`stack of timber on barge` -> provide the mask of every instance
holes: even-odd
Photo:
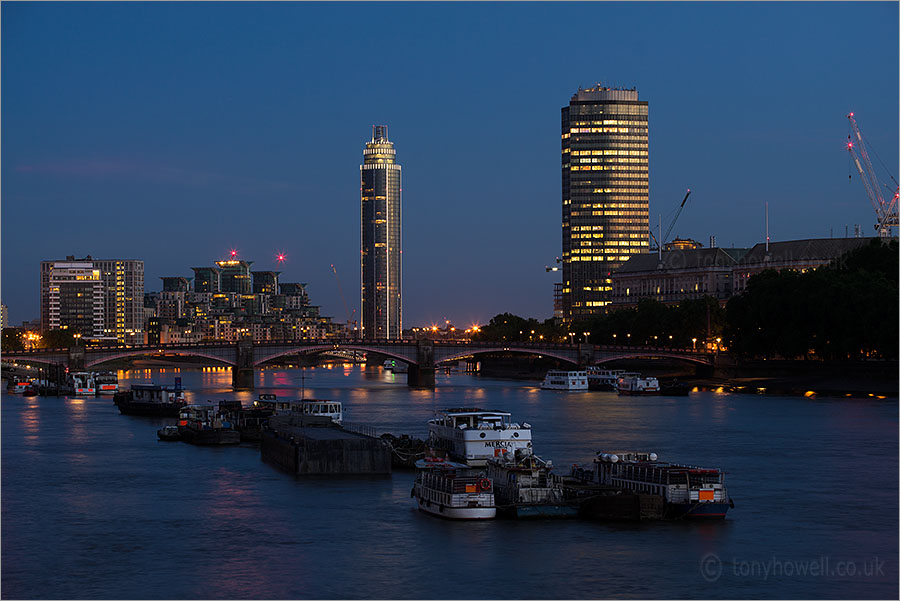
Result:
[[[330,417],[292,414],[276,415],[269,418],[267,427],[262,434],[260,449],[263,460],[273,463],[284,470],[297,475],[337,474],[391,474],[391,450],[374,436],[352,431],[347,427],[337,424]]]

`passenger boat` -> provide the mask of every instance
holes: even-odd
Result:
[[[483,466],[489,458],[500,456],[507,453],[513,453],[518,449],[530,449],[532,445],[531,426],[527,423],[520,424],[512,422],[510,412],[488,411],[477,408],[456,408],[443,410],[428,422],[429,436],[429,446],[440,451],[446,452],[452,459],[466,463],[471,466]]]
[[[427,457],[416,462],[417,474],[410,496],[415,498],[419,509],[443,518],[464,520],[489,519],[496,517],[496,510],[491,480],[482,473],[464,464],[433,457]]]
[[[573,518],[578,516],[579,504],[577,500],[567,498],[562,479],[552,472],[552,462],[543,460],[532,453],[530,449],[520,450],[510,454],[488,460],[486,467],[486,473],[493,483],[496,504],[499,512],[510,517],[521,518],[545,518],[558,517]]]
[[[96,386],[93,373],[89,372],[75,372],[70,374],[69,379],[76,395],[96,395]]]
[[[555,390],[588,390],[588,384],[587,373],[584,371],[573,371],[551,370],[547,372],[541,387],[542,389]]]
[[[724,473],[718,469],[666,463],[658,461],[657,453],[633,452],[618,452],[612,453],[598,452],[594,462],[595,469],[594,478],[597,483],[627,489],[636,493],[661,496],[664,502],[664,517],[668,519],[691,518],[704,518],[723,519],[728,509],[735,506],[728,496],[724,481]]]
[[[9,383],[7,388],[9,393],[24,393],[28,389],[32,387],[33,383],[31,380],[17,378]]]
[[[626,371],[622,370],[616,370],[604,369],[594,366],[588,366],[586,370],[588,385],[589,390],[617,391],[617,379]]]
[[[115,394],[118,390],[118,380],[116,372],[107,371],[105,372],[96,372],[94,376],[96,387],[97,394]]]
[[[133,384],[129,390],[114,393],[114,403],[119,409],[121,414],[160,417],[177,417],[180,409],[186,405],[180,378],[176,378],[175,386],[150,384]]]
[[[224,420],[217,407],[210,405],[189,405],[180,409],[178,427],[182,440],[191,444],[200,445],[213,445],[236,444],[240,443],[241,437],[240,433],[234,429],[232,422]]]
[[[623,395],[655,395],[660,393],[659,384],[657,378],[649,376],[643,378],[639,373],[630,372],[621,374],[617,381],[617,386],[618,394]]]

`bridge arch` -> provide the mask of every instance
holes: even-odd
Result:
[[[268,361],[275,359],[282,356],[300,354],[318,354],[336,350],[351,350],[374,353],[390,357],[408,364],[417,365],[418,362],[404,355],[384,350],[380,348],[373,348],[361,345],[353,344],[327,344],[322,345],[298,347],[283,349],[269,353],[257,359],[254,359],[253,366],[256,367],[261,365]]]
[[[660,352],[645,352],[643,353],[635,352],[606,356],[593,362],[594,365],[599,365],[618,360],[639,359],[660,359],[658,358],[672,359],[694,364],[708,366],[712,365],[712,361],[708,357],[704,356],[695,357],[683,354]]]
[[[435,361],[435,363],[440,363],[450,361],[457,361],[467,356],[495,353],[514,353],[531,355],[541,357],[550,357],[576,366],[578,361],[564,355],[550,351],[514,347],[496,347],[469,349]]]
[[[154,350],[146,349],[140,350],[133,350],[116,353],[89,361],[85,361],[85,367],[93,367],[109,361],[129,357],[137,357],[141,356],[152,357],[195,356],[210,359],[231,366],[235,365],[234,361],[217,356],[210,352],[206,352],[196,349],[168,349],[163,353],[159,353],[159,349]]]

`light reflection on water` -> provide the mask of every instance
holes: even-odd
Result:
[[[120,416],[110,397],[82,398],[2,397],[2,597],[7,598],[359,598],[840,597],[894,596],[897,585],[897,401],[808,399],[740,394],[693,393],[690,397],[620,397],[611,393],[541,391],[535,383],[438,374],[436,391],[406,388],[405,376],[340,364],[331,368],[261,369],[257,391],[232,392],[230,369],[120,371],[120,383],[151,382],[171,384],[181,376],[191,401],[239,400],[246,405],[265,391],[283,398],[318,397],[342,401],[348,421],[373,424],[381,431],[426,437],[425,423],[437,409],[465,405],[510,411],[514,421],[532,423],[536,451],[564,472],[571,463],[589,461],[599,449],[655,450],[663,458],[725,468],[737,506],[724,523],[607,524],[572,521],[459,523],[440,520],[416,511],[409,496],[413,475],[407,471],[380,478],[294,478],[262,462],[255,446],[204,448],[156,440],[156,429],[172,420]],[[711,584],[700,576],[697,563],[706,554],[750,560],[813,558],[839,552],[851,560],[876,555],[886,560],[882,579],[737,578],[727,573]],[[849,498],[843,490],[866,490],[866,503]],[[841,487],[822,486],[839,478]]]

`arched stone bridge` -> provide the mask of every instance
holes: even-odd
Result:
[[[328,339],[286,342],[254,343],[250,341],[103,347],[75,347],[68,349],[42,349],[4,353],[4,359],[18,359],[23,361],[66,365],[73,369],[92,368],[112,360],[131,357],[176,356],[201,357],[233,367],[233,385],[237,388],[253,388],[253,370],[270,361],[286,355],[323,353],[339,350],[370,352],[393,358],[409,365],[409,386],[433,387],[435,366],[445,362],[452,362],[489,353],[516,353],[549,357],[577,366],[596,365],[619,359],[644,358],[667,358],[713,366],[714,356],[708,352],[683,349],[518,342],[375,340]]]

